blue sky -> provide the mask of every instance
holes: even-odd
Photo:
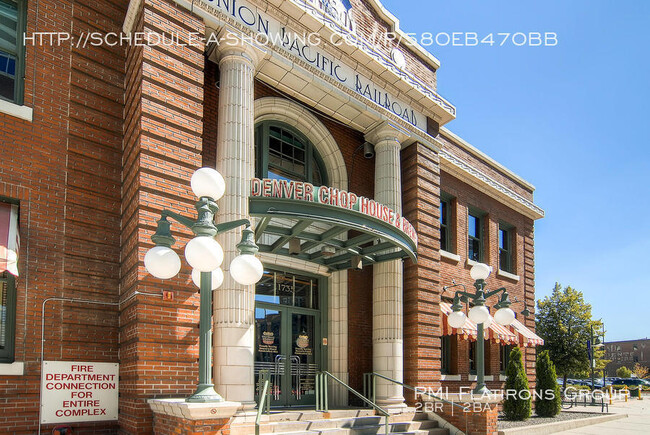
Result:
[[[645,297],[650,286],[643,277],[649,269],[650,237],[650,121],[650,1],[558,0],[540,1],[478,1],[460,0],[430,1],[384,0],[384,6],[400,19],[401,27],[406,33],[475,32],[481,35],[500,32],[557,32],[559,45],[552,47],[518,47],[509,42],[502,46],[459,47],[432,45],[427,48],[442,62],[438,74],[438,92],[457,107],[457,117],[447,127],[536,186],[535,202],[545,210],[546,217],[536,222],[536,290],[538,298],[549,295],[556,281],[580,290],[592,305],[594,318],[604,318],[608,341],[650,337],[650,305]]]

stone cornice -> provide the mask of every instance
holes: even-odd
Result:
[[[366,40],[345,28],[341,27],[339,23],[323,14],[311,5],[306,2],[299,0],[291,0],[291,2],[298,6],[319,22],[323,24],[329,29],[341,35],[348,43],[356,47],[374,60],[387,70],[393,73],[429,99],[433,103],[442,109],[449,115],[449,119],[443,120],[442,124],[456,117],[456,108],[450,103],[439,95],[425,83],[416,77],[400,68],[389,58],[380,52],[374,49]],[[385,21],[388,21],[399,35],[407,41],[410,41],[407,35],[399,29],[399,23],[395,17],[391,14],[376,1],[372,1],[375,10],[382,12],[384,18],[391,17]],[[408,47],[412,49],[421,56],[424,49],[417,44],[410,44],[409,42]]]
[[[531,201],[518,194],[462,160],[454,155],[442,149],[439,152],[441,160],[441,169],[462,180],[481,191],[501,201],[515,210],[534,220],[539,219],[544,217],[544,210],[536,205]]]

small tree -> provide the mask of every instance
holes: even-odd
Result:
[[[616,375],[621,378],[627,378],[631,377],[632,373],[632,371],[626,367],[624,366],[620,367],[616,370]]]
[[[505,384],[506,398],[503,405],[503,409],[506,419],[511,420],[525,420],[529,418],[531,414],[531,400],[529,388],[522,357],[522,353],[519,347],[515,347],[510,353],[509,360],[506,370],[507,379]]]
[[[639,379],[643,379],[647,377],[650,370],[648,369],[649,368],[638,363],[636,363],[633,368],[632,371]]]
[[[536,363],[536,391],[535,410],[537,415],[541,417],[554,417],[561,411],[561,395],[559,386],[557,382],[557,377],[554,365],[550,359],[548,351],[543,351],[538,355]]]
[[[588,372],[590,367],[587,349],[587,342],[590,338],[591,314],[591,305],[585,302],[582,293],[570,287],[564,288],[557,282],[551,295],[537,302],[538,309],[536,315],[536,333],[545,340],[541,350],[548,350],[551,359],[555,365],[557,373],[565,379],[562,385],[566,386],[567,377],[572,374]]]

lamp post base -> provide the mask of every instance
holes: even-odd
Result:
[[[194,403],[222,402],[225,400],[214,390],[213,384],[199,384],[195,393],[191,396],[184,400],[187,402]]]
[[[490,395],[491,393],[490,391],[485,384],[486,383],[478,383],[474,389],[472,390],[472,394],[475,396],[481,396]]]

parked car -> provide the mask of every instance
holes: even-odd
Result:
[[[619,378],[614,382],[612,383],[619,385],[625,385],[629,387],[648,386],[650,386],[650,382],[646,380],[637,378]]]

